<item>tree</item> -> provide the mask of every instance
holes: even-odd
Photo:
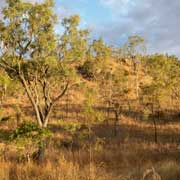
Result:
[[[111,69],[111,72],[107,71],[104,75],[100,82],[100,92],[101,96],[104,100],[104,102],[108,104],[107,109],[108,113],[108,117],[106,118],[109,118],[110,110],[113,112],[114,116],[114,134],[116,137],[117,133],[117,127],[120,115],[122,114],[123,109],[128,103],[130,90],[128,84],[129,76],[127,72],[124,68],[124,67],[121,63],[121,61],[115,61],[116,63],[116,65],[114,69]]]
[[[0,71],[0,106],[2,106],[4,100],[7,95],[7,91],[11,91],[13,85],[14,85],[11,80],[6,73],[2,71],[1,73]],[[14,90],[14,87],[13,88]]]
[[[79,29],[78,27],[80,23],[80,17],[77,15],[75,15],[68,18],[64,18],[62,22],[62,24],[64,28],[64,32],[60,38],[59,41],[59,50],[60,48],[59,55],[59,59],[64,61],[65,59],[68,63],[72,64],[75,63],[77,67],[77,64],[83,62],[85,59],[88,48],[88,43],[87,45],[89,32],[87,29]]]
[[[126,43],[124,48],[125,50],[125,55],[126,57],[131,59],[132,60],[134,75],[135,79],[134,81],[134,85],[137,99],[139,96],[139,72],[140,66],[142,55],[142,54],[145,50],[145,48],[144,39],[138,36],[129,36],[128,38],[128,42]]]
[[[59,56],[60,47],[56,36],[54,32],[54,26],[56,22],[56,17],[53,12],[53,0],[47,0],[41,4],[34,4],[22,2],[21,0],[7,0],[7,6],[3,10],[4,18],[0,22],[0,30],[1,52],[0,65],[8,74],[12,78],[19,81],[23,86],[34,110],[39,127],[46,127],[49,121],[49,118],[54,105],[59,99],[63,97],[72,81],[71,75],[75,72],[72,67],[68,67],[64,58],[59,61]]]
[[[169,104],[169,101],[174,88],[177,84],[177,76],[178,74],[176,65],[178,62],[177,60],[171,57],[166,56],[162,55],[154,55],[143,59],[147,62],[145,62],[147,68],[147,72],[150,76],[152,81],[148,84],[147,84],[142,87],[142,93],[141,95],[143,104],[150,110],[153,121],[154,127],[154,135],[155,140],[156,144],[158,140],[157,137],[157,124],[155,116],[157,115],[159,120],[160,120],[160,113],[163,108],[164,104]]]
[[[84,78],[91,79],[96,79],[96,80],[101,77],[104,73],[109,67],[108,61],[111,55],[111,48],[107,46],[104,42],[102,38],[95,40],[89,46],[86,57],[86,60],[79,68],[80,73],[82,74]]]
[[[88,43],[87,45],[89,32],[87,29],[79,29],[80,19],[81,18],[77,15],[75,15],[68,18],[64,18],[62,21],[62,26],[64,27],[64,31],[62,35],[59,39],[58,44],[59,50],[58,52],[59,62],[60,60],[62,65],[63,63],[65,68],[66,66],[66,69],[70,69],[71,73],[71,77],[74,77],[75,79],[76,74],[76,70],[79,66],[81,64],[84,62],[88,48]],[[68,118],[70,95],[70,88],[66,93],[66,115]],[[65,61],[65,65],[64,63]]]

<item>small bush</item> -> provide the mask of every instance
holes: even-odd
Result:
[[[25,160],[29,161],[31,156],[46,146],[46,140],[51,137],[51,134],[49,130],[47,129],[38,127],[35,123],[29,122],[24,122],[21,126],[15,129],[10,136],[10,140],[16,145],[18,154],[19,154],[18,159],[21,161],[25,161]]]
[[[94,79],[95,66],[93,62],[89,61],[85,61],[85,63],[81,66],[78,68],[79,73],[85,78],[90,80],[93,79]]]
[[[50,131],[47,129],[38,127],[35,123],[29,122],[24,122],[21,126],[15,129],[13,133],[12,133],[10,137],[12,139],[10,140],[15,140],[25,138],[35,140],[41,140],[50,136]]]

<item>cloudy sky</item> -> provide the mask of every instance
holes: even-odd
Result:
[[[145,38],[147,46],[148,52],[151,53],[159,52],[164,53],[174,54],[180,57],[180,0],[115,0],[55,0],[55,11],[59,17],[69,16],[73,14],[79,14],[81,17],[81,27],[88,28],[91,30],[91,36],[94,38],[103,37],[106,42],[112,45],[121,46],[127,39],[128,35],[139,35]],[[0,5],[2,8],[3,0],[0,0]],[[35,1],[39,2],[43,0],[27,0],[30,1]]]

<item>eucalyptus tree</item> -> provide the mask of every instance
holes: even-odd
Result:
[[[153,119],[155,136],[155,142],[157,142],[157,129],[156,124],[157,124],[155,116],[156,114],[158,115],[158,119],[160,119],[160,113],[164,108],[165,105],[168,109],[167,105],[168,103],[169,105],[171,96],[178,84],[177,85],[178,75],[177,66],[179,62],[175,59],[171,57],[163,55],[159,55],[158,54],[147,57],[145,60],[146,62],[147,72],[151,78],[151,82],[142,87],[142,93],[141,95],[143,103],[150,111]]]
[[[104,42],[102,38],[101,38],[97,40],[93,40],[93,42],[89,45],[88,50],[86,54],[86,61],[84,61],[83,65],[79,68],[81,73],[85,78],[92,79],[96,79],[96,80],[100,79],[100,78],[109,67],[109,65],[108,61],[111,56],[111,47],[107,46]]]
[[[88,39],[89,31],[86,29],[81,29],[79,28],[80,22],[80,18],[78,15],[74,15],[68,18],[64,18],[61,23],[63,27],[64,31],[63,33],[58,40],[58,46],[59,48],[58,57],[61,62],[65,68],[69,69],[71,73],[71,78],[77,78],[76,73],[77,70],[80,65],[85,61],[86,55],[88,48]],[[66,117],[68,117],[69,108],[70,104],[70,97],[71,89],[69,88],[66,93]]]
[[[80,17],[77,15],[75,15],[68,18],[64,18],[62,21],[62,25],[64,29],[64,31],[62,35],[60,36],[59,41],[59,47],[61,51],[59,51],[59,59],[64,61],[65,59],[68,64],[74,64],[74,62],[76,66],[84,61],[86,57],[86,55],[88,48],[88,40],[89,30],[85,29],[81,29],[79,28],[80,22]]]
[[[129,79],[129,75],[120,62],[119,65],[116,69],[114,73],[112,81],[113,85],[112,93],[111,98],[111,106],[114,113],[115,120],[114,122],[114,126],[115,132],[114,130],[115,137],[117,134],[117,124],[120,119],[119,119],[125,109],[128,105],[129,100],[131,95],[131,91],[128,83]]]
[[[180,61],[177,57],[173,56],[170,56],[169,59],[171,59],[172,64],[171,67],[171,71],[169,73],[169,79],[171,87],[171,104],[172,102],[171,106],[177,110],[178,110],[179,113],[180,109],[180,82],[179,84],[180,80]]]
[[[129,79],[129,75],[124,67],[121,63],[121,61],[115,60],[114,59],[115,67],[105,72],[103,78],[102,77],[100,84],[99,82],[100,88],[100,94],[104,101],[107,105],[107,121],[110,117],[110,113],[113,113],[114,119],[114,134],[116,137],[118,129],[117,128],[118,122],[120,119],[120,115],[122,114],[125,107],[128,104],[130,92],[130,88],[128,83]]]
[[[124,56],[132,60],[134,76],[135,77],[134,84],[135,91],[137,99],[139,96],[139,74],[141,61],[142,55],[145,51],[145,42],[143,38],[139,36],[129,36],[128,39],[128,41],[123,48],[125,52],[124,51]]]
[[[34,110],[38,125],[41,127],[46,127],[48,123],[53,107],[58,100],[63,97],[67,90],[72,84],[75,81],[70,77],[74,72],[72,68],[66,65],[66,61],[64,57],[59,58],[59,52],[63,49],[59,45],[59,40],[56,35],[54,30],[54,26],[57,22],[57,18],[53,11],[53,7],[54,5],[52,0],[47,0],[43,3],[35,4],[29,3],[19,0],[7,0],[7,5],[3,10],[3,20],[0,21],[0,32],[1,50],[0,65],[8,74],[13,79],[19,81],[22,85]]]

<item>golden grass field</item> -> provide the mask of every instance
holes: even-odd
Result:
[[[50,141],[47,146],[45,162],[42,164],[35,163],[31,158],[27,163],[26,159],[21,161],[17,158],[22,155],[15,146],[8,142],[6,138],[9,132],[16,128],[17,124],[15,116],[9,120],[1,123],[0,126],[0,179],[3,180],[139,180],[148,178],[153,180],[152,170],[163,180],[180,180],[180,123],[176,122],[168,122],[165,124],[160,123],[157,125],[158,139],[158,144],[154,143],[154,131],[153,124],[150,122],[135,120],[134,118],[122,115],[118,123],[118,132],[117,136],[114,136],[113,131],[114,130],[113,119],[108,122],[92,122],[90,129],[83,126],[83,118],[79,117],[78,112],[69,111],[68,118],[64,118],[67,114],[63,108],[59,108],[60,104],[53,114],[53,121],[50,122],[49,127],[53,133],[52,139]],[[4,105],[4,112],[6,115],[15,113],[16,109],[14,108],[16,101],[13,103]],[[31,117],[31,109],[25,106],[22,112],[23,116]],[[88,135],[89,129],[91,136]],[[159,178],[154,176],[157,180]]]

